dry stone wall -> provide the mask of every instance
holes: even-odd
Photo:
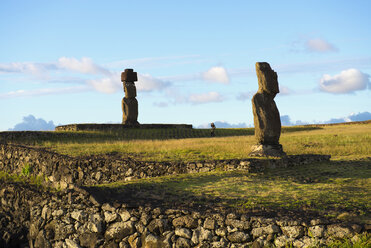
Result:
[[[63,155],[39,148],[0,143],[0,170],[15,174],[25,173],[25,168],[30,175],[40,175],[47,178],[53,185],[62,188],[61,192],[25,184],[0,180],[0,247],[46,247],[76,248],[83,247],[227,247],[262,247],[266,246],[281,247],[291,244],[295,247],[308,247],[325,243],[334,238],[348,238],[369,230],[371,226],[352,223],[345,224],[325,219],[307,219],[280,217],[270,218],[244,214],[237,214],[236,211],[216,208],[197,211],[183,208],[161,208],[147,204],[131,205],[123,203],[101,201],[80,186],[103,183],[181,173],[192,173],[216,170],[233,170],[238,169],[256,172],[271,168],[296,166],[319,161],[329,160],[329,156],[308,155],[290,156],[280,159],[254,159],[192,162],[188,163],[162,162],[144,162],[126,159],[94,158],[76,158]]]
[[[226,171],[231,170],[246,170],[250,172],[260,172],[270,168],[277,168],[288,167],[329,160],[331,156],[325,155],[304,155],[290,156],[278,159],[255,159],[229,160],[186,162],[146,162],[127,159],[113,159],[108,157],[104,158],[96,157],[76,158],[63,155],[43,149],[18,145],[13,145],[0,143],[0,170],[10,173],[15,173],[20,174],[27,167],[30,174],[35,176],[40,175],[47,178],[53,185],[63,189],[73,184],[82,185],[91,185],[114,182],[121,180],[127,180],[185,173],[193,173],[213,171],[217,169]]]
[[[77,187],[63,191],[55,192],[47,192],[40,188],[32,186],[6,182],[0,180],[0,196],[1,206],[0,223],[0,247],[24,247],[41,248],[58,247],[62,248],[95,247],[176,247],[260,247],[284,247],[291,244],[295,247],[309,247],[324,244],[335,238],[354,238],[359,233],[366,231],[370,227],[350,223],[344,224],[329,221],[325,219],[310,219],[266,218],[258,216],[241,215],[230,212],[201,212],[178,209],[166,209],[140,206],[132,209],[124,204],[106,203],[101,204],[84,190]]]

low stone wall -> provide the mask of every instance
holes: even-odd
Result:
[[[329,160],[331,156],[325,155],[303,155],[289,156],[279,159],[253,159],[208,161],[190,162],[145,162],[127,159],[115,159],[107,157],[103,158],[98,157],[76,158],[63,155],[43,149],[18,145],[13,145],[0,143],[0,170],[13,174],[14,173],[19,174],[26,169],[29,174],[36,176],[41,175],[45,177],[57,187],[66,188],[71,184],[84,185],[91,185],[114,182],[122,180],[127,180],[185,173],[191,173],[206,172],[216,170],[246,170],[250,172],[261,172],[270,168],[277,168],[288,167]]]
[[[70,248],[87,247],[148,247],[170,247],[251,247],[269,247],[273,245],[277,247],[284,247],[291,244],[295,247],[308,247],[326,243],[335,238],[351,238],[356,239],[355,235],[364,231],[368,231],[369,226],[363,226],[352,223],[342,224],[324,219],[307,219],[269,218],[245,215],[237,215],[232,212],[200,212],[177,209],[166,209],[146,207],[129,208],[124,204],[118,204],[100,203],[80,187],[58,192],[48,192],[34,186],[0,180],[0,235],[0,247],[27,247],[27,243],[32,248],[66,247]]]
[[[136,128],[153,129],[158,128],[156,129],[167,128],[175,128],[192,129],[192,125],[188,124],[141,124],[137,127],[120,124],[99,124],[88,123],[84,124],[72,124],[57,126],[54,131],[112,131],[116,130],[117,131],[129,128]]]

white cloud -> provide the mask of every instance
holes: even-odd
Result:
[[[86,86],[79,86],[75,87],[55,88],[45,88],[33,90],[23,90],[11,91],[6,93],[0,94],[0,99],[10,98],[19,97],[30,97],[46,95],[64,94],[69,93],[73,93],[84,92],[90,90],[90,88]]]
[[[207,81],[216,82],[226,84],[228,84],[230,80],[229,77],[229,76],[225,68],[220,66],[216,66],[218,67],[213,67],[211,68],[207,71],[202,74],[202,78]]]
[[[169,86],[170,84],[170,82],[164,81],[157,78],[155,78],[148,74],[138,74],[138,82],[135,83],[138,91],[147,91],[160,90],[165,88]]]
[[[325,40],[318,38],[314,38],[316,39],[310,39],[306,41],[305,45],[307,50],[311,51],[312,52],[321,52],[319,53],[327,52],[331,52],[339,50],[333,45]]]
[[[196,104],[200,104],[212,102],[219,102],[223,101],[223,98],[219,93],[215,92],[207,92],[209,93],[199,94],[193,94],[189,96],[188,101],[191,103]]]
[[[93,88],[99,92],[105,93],[108,94],[114,93],[118,91],[122,88],[122,84],[120,80],[120,74],[116,73],[117,74],[113,74],[109,77],[102,78],[100,79],[89,80],[88,79],[87,84],[92,86]]]
[[[59,68],[73,71],[85,74],[105,74],[109,76],[110,72],[104,68],[100,66],[95,64],[92,59],[84,57],[79,60],[75,58],[72,58],[62,57],[58,59],[58,64],[57,64]]]
[[[32,115],[27,116],[23,117],[23,122],[19,123],[14,126],[15,127],[8,130],[11,131],[50,131],[55,129],[55,125],[54,125],[53,121],[46,122],[45,120],[41,119],[42,118],[37,119]]]
[[[51,70],[55,69],[55,65],[50,63],[44,63],[22,62],[14,62],[12,63],[6,63],[0,64],[0,74],[12,74],[17,73],[22,74],[26,74],[30,75],[35,76],[39,79],[49,79],[49,70]]]
[[[214,67],[212,67],[208,70],[205,72],[201,72],[190,74],[177,75],[173,76],[162,77],[160,78],[164,80],[177,81],[191,81],[200,80],[219,83],[228,84],[230,81],[229,75],[227,71],[224,67],[218,66]]]
[[[80,59],[73,58],[61,57],[55,62],[44,63],[26,62],[20,62],[6,63],[0,64],[0,73],[20,73],[36,75],[46,74],[51,71],[60,70],[65,70],[74,72],[78,72],[84,74],[100,74],[109,75],[110,71],[94,63],[92,59],[84,57]]]
[[[340,74],[332,76],[327,74],[323,75],[320,81],[320,89],[326,92],[338,94],[345,93],[350,93],[358,90],[362,90],[367,89],[370,85],[369,75],[362,72],[356,69],[349,69],[341,72]]]

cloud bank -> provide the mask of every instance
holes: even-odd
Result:
[[[280,116],[282,126],[304,125],[311,124],[325,124],[340,123],[349,122],[364,121],[371,120],[371,113],[366,111],[367,112],[353,113],[345,117],[336,118],[332,118],[326,121],[315,121],[308,123],[310,122],[304,122],[300,120],[296,121],[297,122],[292,122],[290,117],[287,115]]]
[[[289,115],[282,115],[284,116],[280,116],[281,124],[283,126],[290,126],[295,124],[293,123],[292,123],[290,118]]]
[[[101,93],[107,94],[111,94],[122,90],[122,83],[120,80],[120,72],[115,71],[111,71],[95,63],[91,58],[83,57],[79,59],[72,57],[60,57],[57,61],[46,63],[23,62],[21,63],[0,63],[0,74],[22,74],[30,78],[27,80],[35,81],[35,76],[38,80],[38,83],[61,84],[79,84],[79,86],[72,87],[52,88],[48,87],[30,90],[24,89],[3,93],[0,94],[0,98],[27,97],[67,93],[80,92],[94,90]],[[173,81],[187,81],[200,80],[224,84],[228,84],[230,79],[226,69],[221,66],[215,66],[204,72],[188,75],[183,75],[165,78],[157,78],[147,74],[138,74],[138,82],[136,82],[137,90],[144,92],[161,91],[171,86]],[[213,92],[202,94],[193,94],[180,100],[185,103],[199,104],[210,102],[219,102],[223,100],[220,94]],[[153,60],[153,59],[144,59],[144,61]],[[159,58],[163,60],[169,58]],[[176,56],[175,59],[180,59]]]
[[[323,75],[320,81],[320,90],[331,93],[337,94],[341,94],[350,93],[355,91],[364,90],[370,87],[371,84],[369,78],[370,76],[356,69],[349,69],[340,72],[342,73],[332,76],[327,74]]]
[[[371,113],[369,112],[362,112],[360,113],[353,113],[346,117],[340,118],[333,118],[325,122],[326,123],[338,123],[347,122],[364,121],[371,120]]]
[[[36,119],[33,115],[29,115],[24,117],[22,122],[17,124],[12,128],[9,129],[9,131],[51,131],[55,129],[55,126],[52,120],[48,122],[41,118]]]
[[[29,96],[49,95],[53,94],[77,92],[88,91],[92,89],[102,93],[109,94],[114,93],[122,89],[122,83],[120,80],[120,72],[114,72],[107,69],[94,63],[92,59],[84,57],[80,59],[70,57],[60,57],[57,62],[45,63],[35,63],[31,62],[15,63],[6,63],[0,64],[0,73],[5,74],[18,74],[31,75],[43,80],[42,82],[51,83],[55,82],[62,83],[71,83],[84,84],[85,86],[58,88],[43,88],[35,90],[19,90],[0,94],[0,98],[22,97]],[[170,85],[170,82],[155,78],[148,74],[138,74],[138,78],[137,87],[138,91],[147,91],[161,90]],[[74,76],[73,81],[67,80],[65,76],[61,77],[57,73],[53,74],[51,72],[59,72],[62,71],[69,73],[78,73],[82,75]],[[93,74],[95,78],[91,78]],[[98,76],[104,76],[99,78]]]

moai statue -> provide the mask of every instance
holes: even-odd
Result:
[[[265,62],[257,62],[255,66],[258,79],[259,89],[252,99],[252,103],[254,119],[255,133],[255,137],[257,141],[257,145],[254,145],[250,154],[252,156],[266,156],[281,157],[286,155],[283,151],[282,147],[279,143],[279,140],[281,132],[281,124],[279,112],[274,99],[279,90],[277,75],[276,71],[272,70],[269,64]]]
[[[138,113],[138,102],[136,98],[136,87],[134,83],[137,79],[137,73],[132,70],[134,69],[125,69],[125,71],[121,73],[121,80],[123,83],[124,90],[125,92],[125,96],[122,100],[122,105],[123,117],[122,124],[130,126],[139,126],[139,122],[137,121]]]

